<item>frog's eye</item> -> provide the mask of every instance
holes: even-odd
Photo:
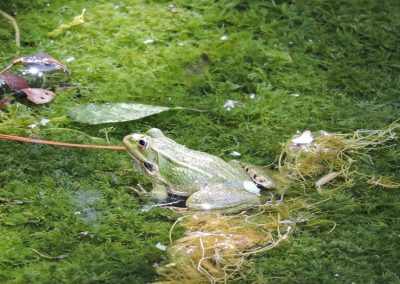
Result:
[[[148,141],[144,138],[142,138],[138,140],[139,146],[139,147],[143,148],[147,148],[148,144]]]

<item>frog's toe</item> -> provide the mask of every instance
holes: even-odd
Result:
[[[210,188],[206,188],[208,189],[203,189],[196,192],[189,197],[186,202],[186,207],[191,210],[220,212],[225,213],[233,213],[241,211],[260,204],[260,198],[255,194],[246,191],[242,189],[224,189],[210,190]]]

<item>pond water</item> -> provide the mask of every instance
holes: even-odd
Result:
[[[131,133],[143,133],[154,126],[175,141],[192,149],[207,152],[228,161],[233,158],[277,171],[282,145],[296,134],[304,131],[351,134],[360,129],[381,130],[399,119],[399,80],[400,8],[396,0],[370,1],[154,1],[129,0],[113,1],[47,1],[8,0],[0,2],[0,62],[3,70],[14,60],[28,55],[47,54],[56,60],[39,70],[41,80],[25,78],[30,88],[40,88],[47,91],[36,93],[12,90],[3,77],[0,81],[0,134],[4,134],[69,143],[122,146],[122,138]],[[163,280],[157,270],[172,261],[164,246],[169,244],[170,228],[181,214],[160,206],[152,206],[139,199],[132,188],[152,188],[151,182],[137,171],[126,151],[113,151],[40,145],[0,139],[0,283],[149,283]],[[308,176],[274,193],[277,201],[284,192],[284,201],[302,199],[313,208],[304,205],[296,220],[302,220],[279,246],[250,258],[239,274],[232,275],[229,283],[394,283],[400,279],[399,251],[400,223],[399,165],[400,159],[398,129],[384,133],[394,139],[351,161],[351,173],[358,173],[351,180],[342,177],[323,185],[320,193],[313,184],[322,176]],[[149,112],[123,115],[113,108],[103,116],[119,116],[118,122],[91,124],[68,115],[71,111],[92,104],[137,104],[154,106]],[[178,240],[189,231],[178,225],[172,232],[172,240]],[[24,63],[16,62],[6,71],[20,73]],[[295,222],[288,217],[281,223],[286,229]],[[99,119],[89,112],[85,118]],[[204,283],[211,281],[205,276]]]

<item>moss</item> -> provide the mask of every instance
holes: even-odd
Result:
[[[271,164],[281,150],[281,144],[298,130],[309,129],[348,133],[360,128],[381,129],[399,117],[399,8],[396,0],[369,1],[140,1],[34,1],[1,1],[0,8],[16,18],[21,29],[21,54],[45,52],[64,62],[69,57],[76,58],[67,64],[72,73],[70,80],[75,86],[68,89],[57,89],[57,98],[47,106],[34,106],[22,101],[7,111],[0,112],[0,132],[82,143],[105,143],[103,128],[112,126],[116,129],[108,135],[112,144],[118,144],[126,133],[158,127],[180,143],[230,159],[231,150],[240,151],[243,160],[260,165]],[[145,185],[146,181],[135,172],[126,154],[96,150],[68,149],[0,141],[0,198],[27,201],[22,206],[9,201],[0,205],[0,282],[23,283],[46,283],[55,282],[78,283],[98,282],[113,283],[143,283],[156,280],[154,264],[162,262],[166,254],[154,247],[157,242],[168,243],[168,231],[176,216],[168,211],[156,208],[149,212],[141,212],[142,204],[132,196],[126,188],[139,182]],[[371,190],[365,182],[359,181],[348,190],[330,192],[321,196],[308,190],[306,197],[315,201],[328,200],[320,204],[320,222],[298,227],[290,243],[256,258],[254,267],[247,277],[247,282],[266,281],[285,283],[378,282],[399,282],[399,192],[394,190]],[[154,116],[138,121],[109,125],[91,126],[74,123],[66,117],[66,109],[79,103],[108,102],[133,102],[208,110],[202,113],[179,110]],[[363,172],[398,177],[400,153],[397,145],[373,152],[374,164],[363,163]],[[0,17],[0,58],[4,67],[16,54],[13,31],[8,21]],[[84,6],[86,23],[70,29],[53,39],[46,34],[80,14]],[[79,207],[77,192],[100,192],[95,202]],[[228,112],[221,107],[228,98],[242,103]],[[45,117],[52,123],[33,130],[27,127]],[[290,196],[303,195],[302,189],[292,189]],[[176,7],[176,13],[170,10],[171,3]],[[153,43],[145,43],[145,39],[154,39]],[[337,227],[331,232],[333,221]],[[228,40],[219,39],[227,34]]]

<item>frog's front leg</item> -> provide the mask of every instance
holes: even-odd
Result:
[[[162,184],[157,183],[153,183],[153,187],[151,191],[149,192],[144,189],[141,185],[138,185],[139,189],[133,188],[131,189],[138,195],[141,200],[148,201],[162,201],[166,200],[168,196],[168,192],[166,186]]]
[[[186,207],[192,210],[217,212],[226,213],[236,213],[247,209],[253,206],[260,205],[261,202],[259,196],[244,189],[241,182],[233,183],[226,182],[224,183],[210,184],[189,196],[186,202]]]

